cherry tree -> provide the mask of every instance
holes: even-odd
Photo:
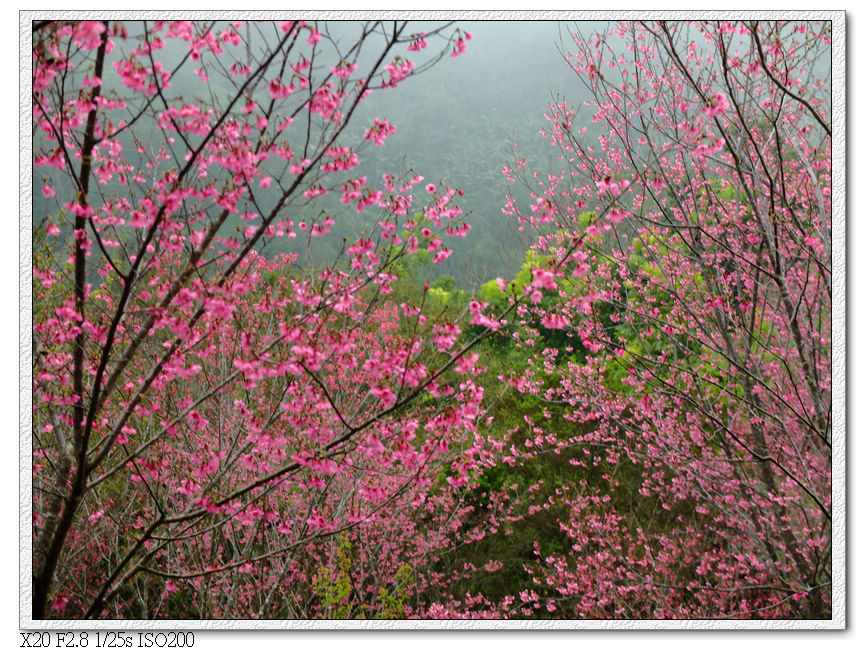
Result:
[[[496,327],[476,310],[469,315],[492,326],[471,341],[459,342],[459,324],[425,315],[422,294],[414,305],[389,299],[402,259],[424,250],[438,263],[450,255],[439,234],[465,232],[456,189],[429,183],[412,170],[392,170],[376,182],[353,172],[365,148],[383,145],[397,127],[383,117],[355,125],[358,107],[370,93],[389,92],[446,56],[461,55],[472,35],[450,25],[415,33],[404,22],[331,25],[301,21],[265,23],[84,21],[33,23],[34,190],[41,196],[34,213],[33,414],[33,617],[221,617],[406,615],[420,606],[408,600],[430,585],[446,586],[449,577],[420,575],[418,568],[471,531],[461,497],[477,468],[494,463],[496,443],[477,434],[482,391],[474,345]],[[344,240],[336,261],[309,266],[297,258],[340,224],[337,207],[368,215],[373,228]]]
[[[520,159],[503,171],[532,191],[529,210],[509,195],[505,210],[538,236],[523,273],[511,283],[499,279],[496,305],[472,299],[462,320],[449,315],[426,288],[408,299],[399,283],[400,269],[416,253],[441,263],[450,253],[439,234],[465,234],[458,190],[426,181],[413,170],[387,170],[374,181],[358,172],[364,150],[384,144],[397,126],[358,110],[370,93],[387,93],[447,55],[460,56],[472,35],[448,24],[424,33],[402,24],[158,22],[33,23],[34,252],[33,377],[33,617],[594,617],[825,617],[831,612],[831,217],[828,23],[622,23],[587,37],[575,31],[568,63],[594,99],[581,108],[553,102],[544,134],[559,154],[555,169],[531,173]],[[523,583],[500,599],[475,588],[503,567],[499,557],[460,562],[462,550],[523,525],[542,511],[559,512],[557,544],[538,535]],[[508,334],[529,360],[499,378],[543,408],[522,414],[526,429],[498,431],[488,415],[479,342]],[[541,470],[529,483],[492,480],[531,464]],[[345,227],[348,214],[362,214],[372,226],[360,234]]]
[[[559,526],[568,543],[564,552],[536,546],[537,562],[526,566],[535,583],[521,597],[524,614],[543,604],[564,616],[606,618],[829,617],[831,610],[831,123],[828,106],[830,25],[823,22],[661,22],[621,23],[589,36],[575,30],[566,60],[593,99],[575,108],[560,100],[550,105],[544,134],[560,156],[549,172],[529,172],[524,160],[505,167],[504,174],[532,190],[531,210],[521,209],[511,196],[504,210],[538,232],[532,283],[502,287],[528,299],[519,309],[524,325],[520,345],[534,345],[538,355],[525,373],[510,375],[511,384],[563,413],[564,425],[535,420],[510,460],[523,463],[548,452],[567,453],[576,474],[549,497],[568,509]],[[566,343],[554,347],[543,343],[554,331],[567,334]]]

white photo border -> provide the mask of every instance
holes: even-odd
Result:
[[[610,11],[410,11],[395,10],[355,11],[320,10],[310,11],[143,11],[23,10],[19,12],[20,83],[19,122],[19,306],[19,625],[22,630],[194,630],[217,631],[242,630],[693,630],[842,630],[847,628],[847,433],[846,244],[847,190],[846,183],[847,133],[846,93],[847,24],[845,11],[745,11],[741,10],[697,11],[622,10]],[[293,15],[311,20],[409,19],[416,20],[566,20],[570,21],[651,19],[686,20],[706,18],[827,20],[832,22],[832,239],[832,290],[832,619],[820,620],[541,620],[391,620],[387,621],[245,620],[33,620],[31,607],[32,577],[32,277],[33,179],[31,113],[32,79],[32,21],[50,19],[163,19],[167,18],[241,20],[285,19]]]

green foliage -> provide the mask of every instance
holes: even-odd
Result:
[[[404,618],[409,594],[409,588],[413,577],[411,569],[408,565],[403,565],[396,573],[392,590],[380,587],[378,594],[378,608],[373,618],[379,620]]]
[[[320,567],[312,585],[313,593],[320,599],[322,608],[321,617],[327,619],[348,619],[352,609],[350,600],[352,589],[350,575],[352,546],[346,534],[341,534],[338,541],[337,564],[334,572],[327,567]]]
[[[351,579],[353,559],[352,546],[347,533],[339,534],[335,569],[320,567],[313,581],[312,591],[319,598],[321,605],[320,617],[327,619],[367,619],[370,615],[374,619],[397,619],[405,617],[413,577],[411,569],[408,565],[402,565],[395,574],[390,588],[379,587],[374,603],[353,603],[352,599],[355,592]]]
[[[481,285],[479,292],[480,299],[491,304],[502,305],[506,304],[508,297],[499,287],[497,280],[493,279]]]

